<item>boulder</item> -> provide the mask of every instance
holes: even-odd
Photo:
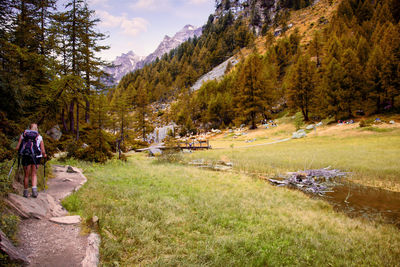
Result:
[[[45,133],[53,139],[57,141],[61,138],[62,134],[60,127],[57,125],[54,126],[49,130]]]
[[[28,265],[29,263],[28,259],[27,259],[26,255],[22,254],[12,243],[2,231],[0,229],[0,250],[7,254],[10,260],[13,262],[24,265]]]
[[[299,130],[298,131],[293,133],[292,135],[292,139],[297,139],[302,138],[307,136],[307,135],[303,129]]]
[[[317,122],[316,126],[319,127],[323,125],[323,122],[322,121],[318,123]]]
[[[152,156],[158,156],[162,154],[162,153],[161,149],[157,148],[150,147],[149,150],[149,155]]]
[[[389,121],[389,124],[395,124],[395,122],[396,121],[393,120]]]
[[[5,201],[8,206],[12,208],[20,217],[25,219],[32,218],[41,219],[46,217],[47,211],[47,205],[43,205],[43,200],[45,197],[47,203],[47,195],[39,193],[39,195],[37,199],[31,198],[25,198],[21,196],[10,193]]]
[[[54,217],[50,218],[50,221],[56,223],[60,224],[69,225],[79,224],[81,221],[81,217],[78,215],[74,215],[76,216],[70,216],[58,217]]]
[[[315,127],[315,125],[313,124],[306,126],[306,130],[313,130]]]
[[[25,198],[21,196],[14,194],[9,194],[8,198],[5,200],[6,204],[16,212],[21,218],[25,219],[32,218],[41,219],[47,217],[48,215],[53,216],[63,216],[67,214],[67,211],[59,204],[55,200],[51,195],[41,192],[39,192],[38,198]]]

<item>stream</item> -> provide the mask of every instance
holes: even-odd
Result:
[[[334,186],[332,192],[328,192],[324,195],[317,197],[323,199],[330,203],[334,208],[335,210],[343,212],[350,217],[361,217],[366,219],[384,223],[392,224],[400,229],[400,193],[382,189],[360,185],[348,182],[345,182],[338,185]]]

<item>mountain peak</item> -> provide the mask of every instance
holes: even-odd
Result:
[[[192,25],[188,24],[187,25],[186,24],[182,30],[191,30],[192,31],[196,29],[196,27]]]
[[[129,72],[139,69],[161,57],[165,54],[171,51],[190,38],[197,36],[199,37],[202,33],[202,27],[196,27],[192,25],[187,24],[179,31],[172,37],[165,35],[162,42],[160,43],[155,51],[146,57],[141,57],[135,54],[132,50],[122,54],[115,59],[112,63],[115,66],[104,69],[114,77],[115,82],[119,82],[123,76]]]

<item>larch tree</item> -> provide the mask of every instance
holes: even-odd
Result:
[[[314,63],[310,60],[309,56],[299,56],[296,63],[292,67],[289,72],[287,80],[285,85],[288,102],[289,107],[296,109],[300,109],[303,115],[305,121],[309,121],[309,115],[312,104],[313,99],[315,92],[315,84],[314,79],[316,71],[316,67]]]
[[[263,64],[261,56],[257,54],[251,54],[245,61],[242,67],[238,71],[237,78],[236,93],[233,101],[236,103],[236,111],[240,116],[242,121],[251,123],[251,129],[257,129],[256,120],[258,115],[262,114],[264,107],[266,104],[266,89],[268,81],[266,78],[265,66]]]

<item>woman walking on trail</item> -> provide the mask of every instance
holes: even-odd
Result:
[[[23,134],[21,134],[18,144],[16,148],[20,156],[22,156],[22,163],[24,170],[24,189],[23,196],[27,198],[28,196],[29,176],[31,176],[32,186],[32,197],[36,198],[38,196],[37,185],[37,166],[40,162],[42,157],[46,158],[47,157],[42,136],[38,132],[38,128],[37,124],[33,123],[29,126],[29,130],[25,130]]]

